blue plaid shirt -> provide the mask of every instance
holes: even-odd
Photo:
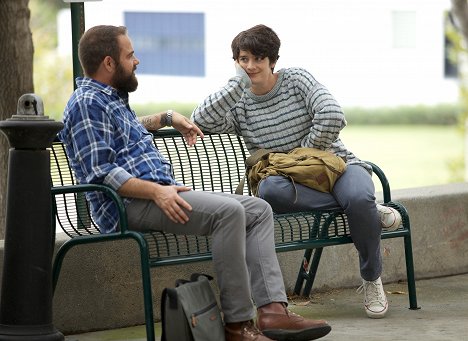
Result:
[[[117,191],[127,180],[133,177],[151,181],[166,185],[177,184],[172,174],[172,166],[155,147],[152,141],[152,136],[139,121],[128,103],[128,93],[122,93],[111,87],[89,78],[77,78],[77,88],[68,102],[64,112],[64,129],[59,133],[59,137],[64,144],[78,183],[86,183],[105,184]],[[114,204],[106,195],[96,192],[87,194],[93,216],[103,234],[118,231],[118,212]],[[131,199],[124,197],[124,203],[128,204]]]

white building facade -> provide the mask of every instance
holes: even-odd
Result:
[[[164,1],[146,0],[104,0],[85,3],[85,28],[101,24],[123,25],[128,27],[136,54],[141,63],[137,71],[140,87],[131,96],[132,103],[163,102],[184,102],[197,103],[222,86],[235,74],[230,45],[236,34],[257,24],[265,24],[275,30],[282,42],[276,69],[295,66],[303,67],[310,71],[318,81],[327,86],[342,106],[355,106],[368,107],[448,103],[458,101],[458,83],[446,62],[447,44],[444,33],[446,13],[450,6],[449,0],[308,0],[271,1],[178,0]],[[71,54],[70,13],[66,11],[59,16],[59,51]]]

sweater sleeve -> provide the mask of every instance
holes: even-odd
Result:
[[[219,133],[239,133],[239,128],[236,117],[236,105],[241,98],[247,85],[242,76],[237,75],[228,81],[228,84],[223,87],[218,91],[210,95],[200,104],[196,107],[191,116],[192,121],[198,125],[204,132]]]
[[[312,125],[307,136],[303,140],[301,144],[305,147],[313,147],[324,150],[331,148],[332,144],[339,139],[339,133],[347,124],[341,107],[325,86],[316,81],[312,75],[305,70],[301,69],[297,69],[298,71],[295,85],[305,100],[307,110],[312,119]]]

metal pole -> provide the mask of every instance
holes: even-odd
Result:
[[[73,63],[73,81],[74,89],[76,89],[75,78],[83,76],[83,72],[79,61],[78,52],[78,44],[80,39],[84,32],[85,28],[85,24],[84,3],[70,3],[71,16],[72,32]]]
[[[63,128],[63,123],[52,120],[43,115],[42,99],[33,94],[25,94],[18,100],[18,113],[11,118],[0,122],[0,129],[8,138],[10,145],[8,170],[6,226],[4,248],[4,261],[0,302],[0,341],[62,341],[65,337],[52,325],[52,262],[55,240],[55,233],[52,222],[52,207],[49,147],[58,131]]]
[[[79,41],[85,30],[85,23],[84,2],[75,2],[70,4],[71,15],[72,33],[73,64],[73,86],[75,91],[77,87],[75,81],[77,77],[83,77],[83,71],[79,60],[78,51],[78,47]],[[86,204],[85,198],[83,193],[78,193],[77,196],[78,213],[79,217],[80,225],[87,226],[86,223],[88,220],[87,214],[83,215],[81,214],[82,210],[82,206]]]

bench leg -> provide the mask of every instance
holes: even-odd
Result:
[[[143,293],[145,316],[145,322],[147,338],[147,341],[155,341],[154,319],[151,280],[150,267],[148,262],[149,254],[146,242],[140,234],[132,232],[129,232],[124,235],[118,235],[113,238],[111,237],[105,238],[108,240],[130,238],[134,239],[138,244],[140,252]],[[80,241],[72,239],[64,244],[57,252],[53,265],[53,270],[52,274],[53,278],[52,285],[53,283],[53,291],[55,291],[63,261],[66,254],[73,246],[88,243],[95,243],[103,240],[104,238],[95,237],[91,240],[89,239],[86,241],[80,240]]]
[[[416,288],[414,270],[413,255],[411,235],[411,228],[409,218],[406,210],[403,206],[399,204],[394,203],[391,206],[399,211],[402,217],[404,222],[404,226],[407,230],[407,232],[404,236],[404,244],[405,258],[407,275],[407,279],[409,302],[410,308],[408,309],[414,310],[421,309],[418,307],[417,300]]]
[[[323,249],[324,248],[318,248],[316,249],[308,249],[305,251],[303,260],[300,267],[294,291],[295,295],[300,295],[308,297],[310,294],[317,272]],[[311,262],[309,267],[310,259],[312,255],[312,251],[314,254]],[[305,279],[305,285],[301,295],[301,292],[304,282]]]
[[[420,309],[417,304],[417,299],[415,279],[414,270],[413,256],[412,247],[411,235],[409,234],[404,237],[405,258],[406,264],[408,288],[409,302],[410,308],[408,309],[415,310]]]
[[[53,263],[52,278],[53,276],[52,282],[53,288],[53,292],[55,292],[56,287],[64,258],[66,253],[66,252],[74,245],[70,243],[66,243],[58,250]]]
[[[146,329],[147,341],[155,341],[154,319],[153,308],[153,304],[152,289],[150,268],[148,260],[149,260],[149,253],[148,249],[147,244],[143,236],[138,233],[129,232],[132,238],[138,243],[140,252],[141,268],[142,281],[145,316],[145,323]]]
[[[301,262],[294,290],[294,294],[300,296],[301,294],[302,289],[304,280],[309,276],[305,268],[309,268],[307,263],[311,256],[312,250],[309,249],[305,251],[303,260]]]

